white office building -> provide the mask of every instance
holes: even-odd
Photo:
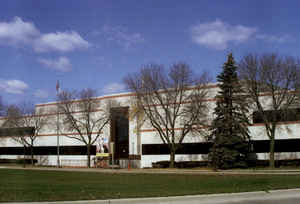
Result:
[[[129,160],[131,167],[141,168],[151,167],[153,162],[168,160],[170,159],[168,145],[164,144],[154,128],[146,121],[138,128],[138,123],[140,119],[137,115],[133,114],[135,108],[132,104],[133,93],[123,93],[94,98],[104,103],[107,100],[115,100],[119,106],[111,109],[122,112],[121,120],[111,120],[104,129],[99,138],[92,147],[92,158],[95,157],[97,151],[103,151],[103,148],[110,153],[113,153],[115,161],[122,167],[127,167]],[[57,165],[57,146],[59,143],[59,161],[62,166],[86,166],[87,161],[86,152],[86,147],[84,143],[69,137],[74,136],[78,133],[62,132],[57,133],[56,125],[49,124],[41,130],[34,144],[34,149],[35,157],[40,165]],[[286,120],[279,123],[276,133],[275,153],[275,159],[293,159],[300,158],[300,122],[297,117],[288,121]],[[184,139],[182,147],[177,152],[175,157],[176,161],[194,161],[205,160],[209,149],[209,145],[201,135],[188,134]],[[250,117],[252,123],[249,127],[253,148],[259,159],[269,159],[269,140],[266,134],[265,127],[252,111]],[[23,158],[23,152],[22,145],[14,141],[10,136],[6,136],[2,134],[0,140],[0,159],[9,158]],[[42,117],[47,117],[48,121],[57,122],[57,115],[55,111],[58,107],[56,102],[41,104],[37,104],[36,109],[45,108],[45,113]],[[215,106],[215,96],[219,87],[215,84],[208,86],[209,94],[207,101],[210,110],[208,114],[212,117],[213,110]],[[0,126],[5,122],[6,118],[0,118]],[[300,109],[295,108],[294,110],[300,117]],[[262,100],[264,100],[268,103],[268,96],[263,96]],[[64,117],[60,114],[60,121]],[[80,111],[77,112],[73,114],[80,114]],[[75,103],[80,103],[80,101],[75,101]],[[181,127],[177,127],[179,131]],[[114,144],[113,148],[111,144]]]

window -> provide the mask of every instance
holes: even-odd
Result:
[[[264,122],[263,117],[265,117],[268,122],[285,122],[296,121],[300,121],[300,108],[295,108],[297,109],[278,110],[267,110],[262,113],[264,114],[262,114],[258,111],[253,112],[253,123],[262,123]]]

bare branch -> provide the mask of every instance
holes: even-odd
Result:
[[[40,131],[47,123],[47,119],[44,115],[44,109],[39,107],[38,111],[35,111],[35,108],[32,102],[23,102],[18,105],[12,105],[8,106],[6,113],[7,120],[4,125],[5,127],[21,129],[25,128],[31,128],[34,130],[31,132],[25,131],[22,133],[12,136],[12,139],[25,147],[30,147],[32,164],[33,164],[33,151],[34,143]]]
[[[161,65],[151,64],[143,67],[139,73],[131,74],[126,77],[124,81],[128,88],[130,90],[135,93],[135,106],[139,108],[145,115],[147,119],[159,135],[164,144],[168,144],[171,152],[171,157],[175,157],[175,152],[187,134],[195,130],[195,124],[207,125],[205,120],[206,116],[206,104],[204,100],[207,95],[206,87],[208,80],[206,73],[197,78],[188,65],[183,63],[178,63],[171,66],[167,73]],[[182,131],[177,131],[179,127]]]
[[[279,122],[288,116],[289,109],[295,107],[299,107],[299,95],[298,91],[299,87],[299,63],[292,57],[281,57],[275,54],[267,54],[260,56],[250,54],[243,58],[239,66],[239,75],[244,85],[252,104],[254,105],[255,115],[260,117],[265,126],[266,132],[271,141],[270,146],[270,166],[274,168],[274,153],[275,133]]]
[[[109,123],[110,117],[110,101],[106,103],[100,101],[96,99],[96,91],[92,89],[84,89],[79,92],[73,91],[61,91],[58,95],[58,101],[59,99],[58,108],[59,112],[62,116],[63,127],[65,131],[73,133],[77,133],[77,136],[71,135],[67,135],[67,137],[83,142],[87,147],[88,167],[90,167],[90,146],[94,144],[101,135],[103,128]]]

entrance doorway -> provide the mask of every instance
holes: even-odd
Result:
[[[112,118],[111,119],[111,131],[110,129],[111,135],[111,142],[114,142],[114,159],[118,160],[123,159],[128,159],[129,155],[129,130],[128,107],[122,107],[120,108],[112,108],[111,111]]]

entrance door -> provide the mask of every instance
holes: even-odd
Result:
[[[111,141],[115,142],[114,156],[116,160],[123,159],[128,159],[129,153],[129,128],[128,111],[128,107],[123,107],[121,108],[115,108],[111,109],[112,118],[111,121]]]

